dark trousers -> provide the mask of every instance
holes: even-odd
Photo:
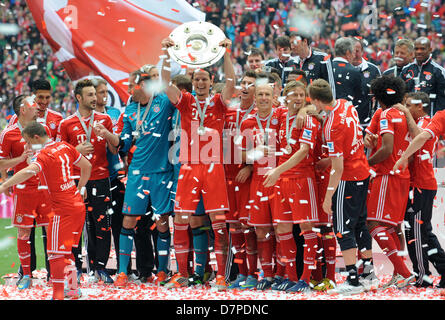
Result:
[[[112,200],[110,188],[111,188],[109,177],[104,179],[88,181],[86,185],[87,198],[85,202],[86,208],[86,213],[85,226],[83,232],[83,236],[86,241],[88,259],[87,263],[90,271],[102,270],[106,267],[110,253],[111,239],[111,216],[108,211],[111,207]],[[73,252],[75,259],[77,269],[82,271],[82,236],[77,249],[73,247]]]
[[[433,264],[440,275],[445,275],[445,253],[440,244],[436,236],[432,231],[432,226],[431,222],[432,216],[434,198],[436,194],[437,190],[429,190],[421,189],[420,191],[415,187],[413,200],[409,199],[406,210],[404,219],[407,223],[405,226],[406,240],[409,256],[413,264],[413,271],[418,274],[417,279],[417,284],[423,284],[423,277],[431,275],[429,268],[429,261]]]

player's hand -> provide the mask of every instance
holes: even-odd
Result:
[[[333,211],[332,210],[332,197],[327,195],[326,196],[323,203],[322,207],[324,212],[325,212],[329,215],[332,215]]]
[[[366,148],[370,149],[374,149],[377,145],[378,139],[378,135],[376,134],[367,133],[365,136],[364,140],[364,144]]]
[[[248,179],[251,174],[252,170],[252,166],[246,166],[241,169],[240,170],[235,178],[235,181],[239,183],[243,183]]]
[[[330,158],[324,158],[320,160],[315,164],[315,170],[320,172],[325,170],[331,163],[331,162]]]
[[[80,188],[78,188],[79,194],[81,195],[83,202],[84,200],[84,203],[87,198],[87,192],[85,186],[84,186]]]
[[[24,147],[24,151],[20,156],[21,159],[23,163],[23,161],[27,161],[29,157],[32,157],[34,153],[33,151],[27,143]]]
[[[98,136],[99,136],[105,139],[107,134],[109,134],[110,133],[104,125],[100,123],[99,123],[94,127],[94,131],[97,137]]]
[[[274,146],[269,146],[263,145],[262,152],[263,150],[264,157],[273,156],[275,155],[276,151],[276,147]]]
[[[401,170],[401,171],[405,170],[408,165],[408,160],[403,157],[401,157],[395,164],[393,168],[393,171],[396,172],[397,170]]]
[[[161,44],[162,48],[166,48],[167,49],[175,45],[174,41],[169,37],[165,38],[161,41]]]
[[[393,107],[402,112],[406,114],[410,112],[409,111],[408,108],[404,105],[400,103],[396,103],[398,104],[393,105]]]
[[[221,46],[227,49],[226,50],[226,51],[231,49],[232,43],[233,42],[229,39],[227,38],[225,39],[219,43],[219,46]]]
[[[92,144],[90,142],[86,142],[86,141],[77,146],[76,148],[82,155],[86,156],[94,152],[94,148]]]
[[[299,130],[300,130],[304,127],[306,123],[305,124],[306,120],[306,116],[304,115],[297,115],[296,120],[296,126],[295,128]]]
[[[278,180],[280,176],[280,174],[275,168],[270,170],[265,174],[265,179],[263,183],[263,186],[266,187],[271,187],[275,185]]]

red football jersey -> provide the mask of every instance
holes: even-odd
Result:
[[[377,151],[382,145],[382,135],[386,133],[392,134],[394,137],[394,142],[392,154],[388,158],[374,166],[377,175],[386,175],[391,173],[395,164],[402,154],[407,148],[411,139],[409,134],[407,122],[404,113],[394,108],[389,108],[381,112],[378,132],[379,136],[378,143],[376,149]],[[409,178],[409,170],[405,170],[396,175],[401,178]]]
[[[242,109],[238,106],[237,108],[228,108],[226,113],[224,129],[225,134],[224,139],[224,160],[226,177],[232,179],[236,177],[239,171],[244,165],[242,162],[242,157],[241,152],[237,145],[243,141],[238,137],[241,137],[241,124],[243,120],[247,118],[250,114],[254,114],[256,111],[253,104],[252,108]]]
[[[425,129],[427,131],[432,134],[433,138],[440,138],[445,132],[445,110],[441,110],[436,112],[436,113],[431,120],[431,121]]]
[[[416,188],[430,190],[437,190],[437,183],[434,172],[433,163],[433,156],[436,150],[437,143],[439,138],[436,136],[425,143],[413,156],[413,161],[409,163],[409,168],[411,179],[411,185]],[[420,128],[424,129],[428,126],[432,119],[428,116],[417,119],[417,124]]]
[[[281,108],[273,108],[268,117],[260,118],[256,112],[241,123],[241,130],[243,133],[242,149],[248,151],[262,144],[266,144],[265,141],[268,140],[267,145],[271,146],[274,145],[278,153],[279,151],[279,142],[278,135],[279,133],[281,116],[285,109]],[[277,156],[274,154],[267,157],[258,158],[256,157],[247,160],[248,165],[253,163],[254,172],[253,170],[253,177],[263,176],[269,169],[276,167],[277,163]],[[260,122],[263,130],[259,127],[258,122]],[[267,131],[267,124],[269,120],[269,126]]]
[[[350,101],[342,99],[337,99],[334,107],[330,112],[323,126],[323,134],[326,144],[329,157],[338,157],[343,156],[344,162],[344,170],[341,179],[345,181],[358,181],[366,179],[370,175],[368,162],[365,155],[362,130],[360,124],[357,111]]]
[[[195,96],[188,92],[182,92],[179,100],[175,107],[179,110],[181,123],[180,153],[179,160],[182,163],[201,163],[205,164],[212,163],[223,163],[223,150],[222,139],[225,115],[227,108],[222,99],[221,94],[217,94],[211,97],[206,101],[199,101],[202,112],[207,104],[207,109],[205,110],[203,126],[206,129],[202,136],[198,133],[201,119],[196,104]]]
[[[55,111],[48,108],[47,108],[43,117],[39,117],[36,121],[47,126],[49,129],[49,133],[50,131],[49,137],[55,140],[57,135],[57,132],[60,121],[64,120],[63,119],[63,116],[59,113]],[[18,119],[15,113],[10,119],[8,126],[15,124],[18,120]]]
[[[18,127],[17,123],[6,127],[2,132],[0,136],[0,159],[10,159],[15,158],[23,154],[26,142],[22,136],[19,126]],[[39,180],[37,176],[33,176],[22,184],[17,185],[13,187],[14,192],[27,191],[36,189],[39,185]],[[24,168],[25,168],[29,165],[28,160],[20,163],[13,168],[14,172],[17,172]],[[48,135],[50,134],[50,130],[45,126]]]
[[[94,130],[91,130],[91,137],[90,141],[94,148],[94,152],[86,157],[92,165],[92,170],[90,180],[97,180],[109,177],[107,154],[106,155],[107,145],[106,140],[95,135]],[[65,141],[75,147],[86,140],[86,133],[76,113],[75,113],[60,122],[57,140],[60,141]],[[113,127],[111,118],[106,114],[94,112],[94,122],[103,124],[105,128],[111,132],[113,132]],[[91,117],[82,119],[88,129],[91,118]],[[80,176],[80,172],[78,168],[74,167],[73,176]]]
[[[286,138],[286,122],[287,112],[285,112],[281,115],[279,136],[280,146],[279,154],[283,153],[279,157],[278,165],[285,163],[296,152],[300,149],[301,143],[309,144],[310,148],[309,152],[305,158],[298,164],[291,169],[282,174],[282,176],[299,176],[303,175],[309,177],[315,178],[314,164],[315,160],[315,148],[317,143],[317,139],[321,126],[317,119],[311,116],[307,116],[305,126],[301,129],[293,129],[289,138],[291,150],[291,152],[287,153],[288,142]],[[291,131],[292,123],[296,117],[296,115],[289,117],[288,131]]]
[[[37,154],[33,162],[38,166],[40,170],[39,175],[43,185],[44,183],[48,188],[52,204],[56,209],[64,206],[71,207],[75,201],[79,201],[79,194],[73,176],[74,168],[76,168],[75,164],[80,160],[82,155],[71,145],[64,141],[56,142],[52,141],[45,145]]]

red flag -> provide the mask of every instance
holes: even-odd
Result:
[[[127,88],[128,74],[146,64],[156,65],[161,54],[160,42],[177,26],[188,21],[204,21],[206,15],[189,5],[185,0],[97,0],[93,1],[75,0],[26,0],[40,33],[45,37],[58,59],[62,64],[71,80],[75,81],[84,77],[93,75],[102,77],[110,83],[123,101],[127,101],[128,97]]]

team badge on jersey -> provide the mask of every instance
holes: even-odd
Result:
[[[278,119],[277,118],[273,118],[271,121],[272,125],[277,125],[278,123]]]
[[[304,129],[303,131],[302,138],[306,140],[311,140],[312,136],[312,131],[307,129]]]
[[[55,130],[54,129],[56,128],[56,124],[52,122],[53,123],[49,123],[51,124],[49,125],[51,129]]]
[[[309,63],[308,68],[309,70],[313,70],[315,65],[314,63]]]
[[[365,78],[369,78],[370,74],[369,72],[364,72],[364,74],[363,74]]]
[[[432,79],[432,75],[433,74],[429,73],[425,75],[425,79],[429,81],[430,80]]]
[[[158,112],[160,111],[160,108],[158,104],[157,104],[153,107],[153,111],[157,113]]]
[[[21,223],[23,220],[23,216],[21,215],[17,215],[16,218],[17,223]]]
[[[388,121],[387,119],[384,119],[380,120],[380,127],[382,130],[387,129],[388,129]]]

